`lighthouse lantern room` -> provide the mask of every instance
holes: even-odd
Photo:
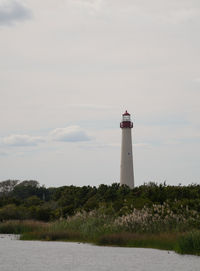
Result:
[[[133,128],[133,123],[131,122],[131,118],[130,114],[126,111],[122,116],[122,122],[120,123],[120,127],[123,128]]]

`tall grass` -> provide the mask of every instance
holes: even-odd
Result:
[[[177,240],[178,238],[178,234],[172,233],[152,234],[143,234],[133,233],[123,232],[121,233],[116,233],[104,235],[99,237],[97,244],[100,245],[122,246],[133,247],[154,248],[169,250],[173,250],[176,245]]]
[[[48,224],[43,222],[36,221],[30,220],[26,220],[22,221],[18,220],[8,220],[10,221],[1,222],[0,225],[0,233],[3,234],[22,234],[28,232],[35,231],[46,228]]]
[[[111,225],[114,221],[112,217],[103,215],[96,211],[93,211],[89,213],[84,212],[80,213],[78,213],[72,217],[70,217],[67,219],[51,223],[50,228],[53,231],[63,231],[79,232],[82,239],[82,240],[86,240],[91,242],[95,242],[100,235],[111,232],[108,226],[109,225]]]
[[[200,256],[200,231],[195,230],[200,226],[200,219],[197,212],[182,208],[178,213],[171,210],[167,204],[155,205],[151,208],[144,207],[142,210],[133,209],[131,213],[117,218],[103,214],[102,210],[98,210],[90,212],[80,212],[69,218],[57,221],[46,223],[34,221],[9,221],[0,223],[0,233],[10,233],[21,234],[21,239],[26,240],[77,241],[89,242],[100,245],[139,247],[157,248],[162,249],[175,250],[180,253],[195,254]]]
[[[200,231],[192,231],[182,236],[178,239],[177,246],[175,250],[177,252],[183,254],[189,254],[200,255]]]
[[[142,233],[147,233],[172,232],[170,231],[184,232],[192,229],[192,227],[200,225],[200,219],[199,214],[195,211],[191,211],[187,209],[181,208],[178,213],[171,210],[168,204],[164,203],[163,205],[155,205],[151,208],[144,207],[142,210],[133,209],[132,213],[119,217],[115,219],[114,224],[120,231],[124,231]]]
[[[76,232],[68,231],[67,230],[63,231],[51,231],[49,228],[45,230],[44,229],[42,230],[30,232],[23,233],[20,238],[22,240],[34,240],[51,241],[83,241],[81,236],[80,233]]]

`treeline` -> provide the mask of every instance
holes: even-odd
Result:
[[[145,206],[150,208],[154,205],[167,203],[173,211],[175,213],[182,208],[200,212],[200,185],[194,184],[187,186],[170,186],[165,183],[162,184],[150,183],[131,189],[126,186],[121,186],[117,183],[113,183],[112,185],[106,185],[102,184],[98,187],[86,186],[80,187],[72,186],[52,187],[48,188],[41,186],[37,181],[33,180],[20,181],[18,180],[8,180],[0,182],[0,221],[17,219],[21,220],[30,219],[45,221],[52,221],[62,218],[66,218],[82,211],[89,212],[93,210],[98,210],[106,215],[111,215],[115,217],[125,215],[132,212],[134,208],[137,209],[141,209]]]

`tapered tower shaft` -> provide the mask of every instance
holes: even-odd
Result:
[[[122,130],[122,134],[121,151],[121,160],[120,179],[120,184],[122,185],[124,184],[132,188],[134,187],[134,179],[133,164],[132,145],[132,140],[131,129],[133,128],[133,124],[131,121],[130,114],[126,111],[122,116],[122,121],[120,124],[120,126]]]

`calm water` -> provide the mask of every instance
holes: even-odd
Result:
[[[181,256],[172,252],[149,249],[129,248],[105,247],[101,247],[85,244],[61,242],[22,241],[16,240],[15,236],[0,235],[0,271],[130,271],[180,271],[200,271],[200,257],[194,256]]]

